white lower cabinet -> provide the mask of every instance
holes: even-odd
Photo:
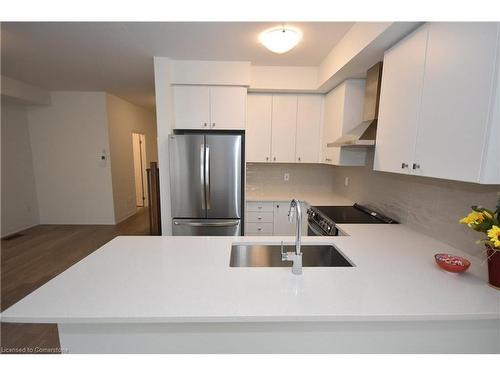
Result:
[[[274,226],[273,235],[279,236],[295,235],[296,223],[294,219],[292,223],[290,223],[288,215],[290,204],[289,200],[285,202],[274,202]]]
[[[265,201],[248,201],[246,205],[245,232],[245,236],[291,236],[295,235],[296,227],[296,221],[289,223],[288,213],[290,205],[290,201],[277,201],[273,202]],[[303,230],[302,235],[306,237],[307,216],[306,212],[309,206],[306,202],[303,202],[302,209],[302,226]]]

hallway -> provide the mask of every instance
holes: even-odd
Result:
[[[117,236],[126,235],[149,235],[149,212],[147,208],[139,208],[135,215],[116,225],[39,225],[20,232],[20,236],[1,240],[1,311],[6,309],[105,244]],[[59,343],[56,325],[46,324],[1,324],[1,346],[2,352],[10,352],[9,348],[59,348]]]

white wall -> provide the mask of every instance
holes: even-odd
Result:
[[[1,237],[5,236],[35,225],[39,223],[38,207],[30,141],[28,127],[28,117],[26,107],[2,100],[1,107]]]
[[[250,62],[240,61],[215,61],[193,60],[169,60],[170,69],[169,78],[172,84],[184,84],[223,85],[246,86],[250,86]]]
[[[171,62],[168,58],[160,57],[154,57],[154,64],[155,80],[156,110],[158,141],[159,173],[160,183],[160,195],[161,217],[162,235],[172,235],[170,189],[170,183],[168,155],[168,135],[172,133],[174,120],[173,113],[173,95],[171,85]]]
[[[414,230],[438,239],[455,247],[471,254],[478,255],[483,249],[474,242],[484,236],[480,233],[474,232],[465,226],[457,222],[469,212],[472,205],[482,205],[491,209],[495,208],[497,195],[500,191],[500,185],[483,185],[423,177],[402,175],[375,171],[371,167],[334,167],[332,173],[335,178],[334,191],[344,195],[354,202],[368,205],[409,226]],[[344,177],[349,177],[349,187],[344,187]]]
[[[135,185],[132,132],[144,134],[146,139],[146,160],[148,168],[150,161],[158,161],[157,142],[157,137],[155,115],[153,111],[137,106],[117,97],[107,94],[106,97],[110,147],[111,167],[113,190],[114,211],[116,223],[122,221],[136,212],[136,190]]]
[[[251,66],[251,83],[248,91],[275,91],[310,92],[318,92],[318,67],[300,66]]]
[[[8,98],[11,101],[15,101],[20,104],[37,105],[50,105],[50,92],[41,88],[31,85],[25,83],[5,76],[1,76],[1,91],[2,97]]]
[[[51,105],[46,107],[31,107],[28,113],[30,135],[39,208],[40,222],[44,224],[115,224],[112,190],[111,171],[109,160],[109,144],[107,130],[106,94],[102,92],[60,92],[51,92]],[[100,160],[104,153],[107,160]]]

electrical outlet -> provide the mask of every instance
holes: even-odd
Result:
[[[347,187],[349,184],[349,177],[345,177],[344,181],[344,185]]]
[[[290,178],[290,174],[288,173],[284,173],[284,181],[287,182],[288,182]]]

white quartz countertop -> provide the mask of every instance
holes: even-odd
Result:
[[[304,201],[314,206],[334,205],[337,206],[348,205],[353,205],[352,201],[338,194],[330,192],[317,192],[299,191],[295,192],[279,191],[258,191],[246,190],[246,201],[289,201],[294,198]]]
[[[481,260],[468,256],[473,264],[467,273],[459,275],[448,274],[434,264],[433,253],[446,252],[467,256],[463,253],[433,239],[419,234],[402,225],[351,225],[340,225],[343,231],[352,235],[343,237],[303,237],[303,243],[331,243],[338,247],[356,266],[343,268],[305,268],[300,276],[293,275],[288,267],[264,268],[230,268],[229,262],[232,243],[278,243],[283,239],[290,243],[293,237],[118,237],[50,281],[2,313],[2,320],[6,322],[63,323],[107,322],[244,322],[260,321],[385,321],[463,319],[500,319],[500,292],[487,285],[485,281],[486,267]]]

